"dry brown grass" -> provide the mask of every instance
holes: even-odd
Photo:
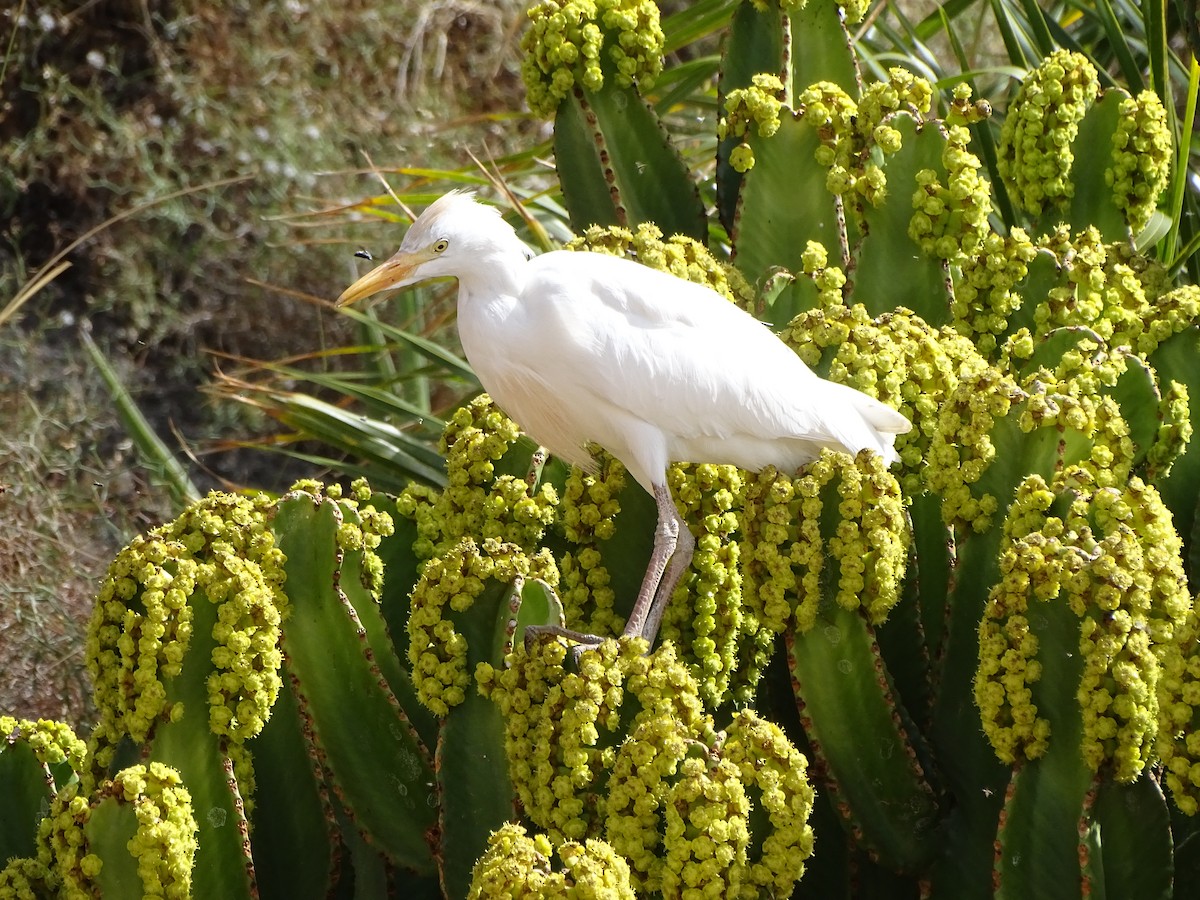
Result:
[[[299,234],[289,215],[351,201],[380,190],[363,171],[367,154],[381,166],[449,167],[469,164],[470,154],[527,145],[529,124],[503,115],[521,104],[516,48],[525,0],[291,0],[283,3],[43,0],[0,11],[0,53],[13,44],[0,77],[0,308],[59,250],[113,214],[190,186],[246,175],[237,185],[180,198],[113,225],[70,254],[71,267],[0,328],[0,704],[0,712],[61,718],[81,727],[91,715],[81,653],[95,587],[114,554],[132,535],[172,515],[163,494],[140,478],[136,457],[76,339],[75,328],[85,321],[165,440],[175,428],[191,448],[256,427],[242,408],[203,399],[200,390],[212,366],[207,350],[268,358],[310,351],[338,338],[338,321],[261,283],[319,296],[335,296],[350,273],[347,233]],[[296,474],[257,453],[203,456],[214,477],[193,470],[203,488],[223,479],[276,488]]]

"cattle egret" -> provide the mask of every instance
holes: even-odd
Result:
[[[666,474],[672,462],[722,463],[756,471],[770,465],[789,472],[816,458],[823,447],[855,453],[866,447],[895,462],[894,438],[912,427],[905,416],[860,391],[819,378],[766,326],[711,289],[619,257],[592,252],[554,251],[535,256],[495,208],[478,204],[470,193],[451,192],[434,202],[412,224],[396,254],[345,289],[336,303],[341,307],[381,291],[444,275],[458,279],[458,326],[462,347],[486,392],[531,438],[565,461],[595,472],[592,443],[610,452],[655,499],[658,517],[651,559],[624,633],[654,641],[665,607],[691,557],[695,543],[670,494]],[[600,639],[571,634],[587,643]]]

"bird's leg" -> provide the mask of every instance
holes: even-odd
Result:
[[[684,572],[691,563],[695,546],[695,539],[686,523],[678,517],[677,543],[666,570],[659,584],[647,619],[641,635],[653,646],[669,602]]]
[[[690,562],[694,540],[679,515],[666,484],[654,484],[654,494],[658,515],[652,554],[634,607],[627,621],[624,632],[625,636],[643,636],[652,641],[656,633],[669,597],[685,566]],[[678,548],[685,551],[682,566],[677,566],[674,559]],[[686,532],[686,537],[681,539],[681,535]],[[663,587],[667,588],[664,596]]]

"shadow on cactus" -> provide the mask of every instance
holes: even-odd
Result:
[[[56,725],[0,719],[0,790],[19,801],[0,809],[1,889],[19,896],[154,891],[175,896],[640,896],[922,896],[1183,897],[1195,865],[1200,797],[1200,450],[1191,438],[1200,388],[1200,289],[1177,283],[1156,224],[1176,135],[1156,96],[1100,88],[1095,67],[1078,52],[1056,52],[1029,74],[998,122],[963,82],[943,93],[904,68],[864,79],[845,23],[863,14],[828,1],[736,3],[723,47],[712,224],[669,130],[642,96],[661,69],[657,10],[651,2],[547,0],[534,6],[526,44],[532,107],[555,120],[558,173],[580,246],[621,254],[712,286],[771,323],[813,370],[892,404],[915,424],[897,443],[900,466],[830,453],[796,473],[680,464],[669,480],[698,548],[663,623],[659,647],[618,640],[649,556],[655,505],[611,458],[592,476],[547,458],[484,396],[445,417],[446,488],[411,485],[396,495],[303,482],[281,499],[214,494],[121,552],[102,586],[89,639],[101,720],[86,747]],[[557,639],[523,640],[528,625],[561,625],[615,638],[577,661]]]

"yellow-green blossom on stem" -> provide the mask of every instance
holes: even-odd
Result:
[[[964,373],[978,372],[987,365],[970,341],[948,329],[935,330],[912,312],[901,308],[872,320],[860,304],[849,307],[827,306],[801,313],[780,335],[808,365],[833,380],[852,386],[896,408],[913,422],[913,430],[897,439],[896,449],[905,465],[899,477],[907,495],[923,491],[922,478],[931,439],[945,401]]]
[[[896,126],[896,115],[905,115],[919,121],[929,112],[933,89],[927,81],[902,68],[889,68],[888,79],[867,85],[857,103],[839,86],[831,82],[817,82],[804,90],[796,97],[796,108],[805,121],[815,129],[820,143],[814,155],[815,162],[828,169],[826,188],[835,195],[853,195],[875,205],[880,204],[886,195],[887,183],[883,168],[875,160],[879,153],[886,155],[897,152],[901,145],[901,133]]]
[[[1166,783],[1178,808],[1189,816],[1195,816],[1200,809],[1200,611],[1200,599],[1194,601],[1183,622],[1174,633],[1173,639],[1159,650],[1162,670],[1158,685],[1160,716],[1156,751],[1163,764]]]
[[[628,88],[635,85],[644,90],[650,87],[661,71],[664,36],[660,26],[658,5],[651,0],[541,0],[528,9],[530,25],[520,44],[525,54],[522,69],[530,109],[539,116],[552,116],[560,103],[577,86],[589,91],[599,91],[610,77],[618,87]]]
[[[942,158],[948,181],[943,185],[938,171],[925,168],[916,174],[917,187],[912,198],[913,213],[907,233],[925,253],[947,261],[950,265],[963,265],[967,259],[981,252],[986,237],[992,233],[988,220],[992,208],[989,184],[978,174],[982,164],[976,155],[969,150],[970,132],[964,125],[952,125],[947,128]]]
[[[721,748],[722,758],[740,769],[742,784],[750,790],[769,821],[771,832],[765,836],[755,834],[748,856],[742,891],[743,896],[788,896],[804,871],[804,864],[813,852],[814,832],[808,821],[814,803],[814,792],[807,778],[807,760],[790,742],[779,727],[748,709],[741,709],[726,729]]]
[[[1078,685],[1051,684],[1046,690],[1070,690],[1078,704],[1078,724],[1063,722],[1069,734],[1079,728],[1081,759],[1095,773],[1106,767],[1118,781],[1137,779],[1172,729],[1174,687],[1161,683],[1160,672],[1171,673],[1177,650],[1188,639],[1187,619],[1192,607],[1180,558],[1180,540],[1156,491],[1135,477],[1119,487],[1098,487],[1085,469],[1068,468],[1049,486],[1037,475],[1024,479],[1006,519],[1000,562],[1001,578],[993,588],[980,627],[979,666],[974,689],[985,730],[998,756],[1006,762],[1041,756],[1054,736],[1052,725],[1034,699],[1045,659],[1079,658]],[[1079,621],[1077,637],[1062,647],[1062,634],[1046,629],[1041,603],[1064,605]],[[1054,515],[1057,496],[1067,498],[1060,515]]]
[[[63,722],[41,719],[34,721],[0,715],[0,756],[4,753],[6,744],[10,746],[19,743],[28,746],[40,764],[47,767],[68,764],[73,771],[79,772],[82,768],[86,751],[86,744],[77,737],[69,726]]]
[[[593,476],[574,466],[567,475],[559,510],[560,521],[565,535],[571,546],[560,557],[560,599],[563,605],[565,620],[588,633],[600,635],[615,635],[620,633],[625,621],[614,610],[614,592],[610,584],[611,576],[605,562],[604,549],[615,533],[615,520],[621,509],[619,497],[628,482],[623,464],[601,450],[596,455],[600,470]]]
[[[972,100],[972,88],[967,82],[961,82],[954,87],[952,97],[944,121],[947,126],[971,125],[990,117],[993,112],[990,103],[985,99]]]
[[[1145,226],[1156,208],[1159,197],[1168,184],[1173,154],[1173,142],[1164,107],[1159,97],[1153,91],[1145,90],[1135,97],[1122,100],[1116,127],[1113,133],[1113,164],[1105,172],[1105,182],[1112,187],[1116,206],[1123,210],[1132,235],[1136,236]]]
[[[186,898],[191,896],[191,873],[197,845],[197,825],[193,815],[190,795],[176,771],[159,763],[152,762],[147,766],[137,765],[124,770],[118,774],[106,792],[120,802],[132,804],[138,827],[126,847],[135,859],[145,895],[169,898]]]
[[[980,490],[975,486],[996,457],[996,448],[992,438],[993,427],[1009,414],[1011,408],[1025,399],[1025,395],[1011,378],[992,366],[963,374],[955,388],[949,392],[938,411],[935,426],[930,438],[925,477],[928,489],[942,497],[942,515],[947,524],[957,524],[980,532],[989,528],[999,505],[998,497],[984,490]]]
[[[882,622],[898,599],[906,564],[909,532],[899,485],[877,454],[864,450],[855,460],[843,453],[823,450],[821,456],[792,477],[768,467],[757,478],[757,485],[748,490],[744,519],[746,577],[756,582],[750,595],[762,607],[765,620],[778,624],[781,599],[795,595],[791,624],[802,633],[813,627],[823,603],[832,600],[848,609],[860,609],[873,625]],[[832,596],[825,596],[826,586],[836,586]]]
[[[663,639],[673,640],[697,680],[702,698],[711,709],[727,699],[731,688],[740,688],[738,694],[747,698],[753,691],[753,683],[731,684],[741,640],[753,640],[757,631],[755,624],[744,620],[741,590],[738,532],[742,485],[740,471],[732,466],[703,464],[693,466],[673,465],[667,476],[671,492],[696,540],[692,563],[676,590],[675,600],[669,605],[660,632]]]
[[[751,87],[731,89],[725,97],[723,116],[718,124],[718,138],[723,140],[729,137],[742,138],[752,132],[759,137],[767,138],[776,133],[780,125],[780,113],[784,105],[780,97],[785,86],[777,75],[766,73],[752,75]],[[744,141],[730,153],[730,164],[736,171],[744,173],[750,170],[754,164],[753,147]]]
[[[1070,177],[1074,159],[1071,147],[1077,136],[1080,122],[1098,96],[1099,84],[1094,66],[1081,54],[1066,50],[1054,52],[1027,76],[1010,107],[1002,129],[997,150],[999,172],[1010,186],[1010,197],[1033,216],[1040,216],[1048,207],[1062,204],[1074,195],[1074,184]]]
[[[821,243],[809,240],[801,259],[804,274],[812,279],[818,290],[818,310],[829,310],[832,317],[842,314],[840,309],[845,303],[844,291],[846,284],[846,278],[842,268],[828,265],[828,250]]]
[[[1031,602],[1050,602],[1059,595],[1066,562],[1059,540],[1063,527],[1061,520],[1047,515],[1056,497],[1039,475],[1032,475],[1023,480],[1007,513],[999,561],[999,578],[991,590],[979,628],[978,668],[974,684],[975,702],[980,711],[984,731],[999,759],[1010,765],[1023,758],[1035,758],[1045,753],[1050,735],[1050,723],[1039,715],[1030,686],[1041,678],[1042,664],[1037,658],[1039,643],[1029,624]]]
[[[830,193],[841,196],[855,191],[871,202],[878,203],[884,196],[886,184],[882,169],[870,159],[857,128],[858,108],[853,99],[836,83],[822,81],[811,85],[796,97],[797,110],[805,121],[815,129],[820,142],[814,154],[815,162],[827,169],[826,186]]]
[[[81,784],[77,782],[66,785],[52,798],[48,812],[38,825],[37,847],[39,868],[47,873],[47,882],[57,889],[54,895],[79,900],[96,896],[98,889],[94,880],[101,867],[99,859],[89,852],[85,829],[93,811],[86,796],[80,793]]]
[[[981,245],[972,253],[963,253],[958,261],[961,273],[954,285],[954,295],[951,301],[952,327],[960,333],[972,339],[979,351],[985,356],[992,357],[999,345],[999,338],[1008,331],[1010,317],[1022,306],[1024,300],[1017,288],[1025,279],[1038,250],[1023,229],[1013,228],[1009,234],[1001,235],[989,230],[983,236]]]
[[[635,897],[630,881],[628,864],[603,841],[590,839],[581,843],[570,841],[554,848],[544,834],[528,835],[522,826],[508,822],[489,837],[488,849],[475,865],[468,900],[523,897],[553,900],[631,900]],[[555,854],[562,862],[561,870],[551,864]]]
[[[738,766],[727,760],[696,755],[685,758],[680,765],[678,776],[667,793],[664,805],[664,852],[660,889],[663,896],[699,899],[706,896],[735,896],[739,894],[746,872],[747,849],[750,842],[749,817],[750,805]]]
[[[921,119],[930,112],[933,93],[929,81],[901,67],[893,67],[888,70],[887,81],[875,81],[865,87],[857,104],[856,128],[864,140],[874,140],[885,153],[895,152],[899,145],[887,146],[887,139],[880,140],[879,127],[888,128],[887,121],[894,113],[902,111]]]
[[[0,869],[0,896],[10,900],[40,900],[44,897],[61,895],[57,893],[54,875],[40,859],[12,857],[8,860],[6,865]]]
[[[439,716],[446,716],[452,707],[462,702],[471,686],[472,673],[467,668],[468,649],[465,638],[455,626],[455,619],[468,611],[480,595],[487,589],[504,589],[519,578],[541,578],[553,586],[558,580],[553,560],[546,549],[531,557],[515,545],[502,543],[494,538],[484,540],[481,547],[466,537],[458,546],[427,563],[412,593],[408,626],[410,662],[414,689],[421,703]]]
[[[1171,381],[1163,391],[1157,412],[1159,426],[1154,442],[1149,449],[1145,461],[1147,480],[1156,483],[1167,477],[1177,459],[1185,450],[1193,436],[1193,427],[1190,415],[1190,398],[1187,386],[1178,382]]]
[[[698,733],[704,718],[696,684],[668,641],[647,655],[645,642],[636,638],[608,642],[581,656],[577,672],[564,667],[565,650],[559,641],[539,640],[527,651],[519,647],[509,659],[509,668],[483,678],[484,689],[504,713],[510,776],[529,819],[547,832],[554,844],[601,835],[614,797],[625,796],[609,774],[615,764],[616,744],[646,721],[668,723],[690,734]],[[665,751],[660,763],[672,772],[675,764]],[[635,750],[626,740],[619,751]],[[658,790],[656,780],[647,786]],[[614,842],[619,853],[629,855]],[[662,748],[649,746],[652,754]]]
[[[117,556],[102,583],[89,628],[87,659],[100,720],[93,738],[97,745],[97,771],[105,766],[123,735],[141,744],[163,716],[178,716],[183,711],[166,709],[166,680],[179,677],[192,637],[193,601],[217,604],[217,622],[211,635],[217,645],[211,659],[195,660],[194,665],[208,676],[210,730],[239,742],[258,733],[270,712],[280,685],[279,624],[287,609],[282,554],[276,547],[266,518],[272,503],[266,496],[245,497],[215,492],[186,510],[178,519],[137,538]]]
[[[38,829],[38,862],[48,873],[48,881],[57,886],[57,896],[85,898],[98,895],[98,878],[106,862],[91,851],[89,844],[89,821],[108,812],[106,805],[129,805],[133,810],[136,827],[125,847],[135,860],[144,895],[183,899],[190,896],[192,867],[197,846],[197,826],[193,815],[190,795],[176,770],[155,761],[146,765],[138,764],[120,771],[115,777],[100,784],[91,802],[78,793],[79,784],[71,783],[56,795]]]
[[[521,429],[498,408],[487,394],[483,394],[453,412],[446,424],[440,446],[446,457],[448,486],[440,493],[422,486],[410,486],[397,497],[397,512],[415,521],[418,530],[414,551],[420,559],[428,559],[454,548],[463,538],[494,539],[532,551],[540,541],[547,525],[554,519],[557,495],[552,485],[543,484],[533,491],[523,476],[497,473],[511,455],[521,455]]]

